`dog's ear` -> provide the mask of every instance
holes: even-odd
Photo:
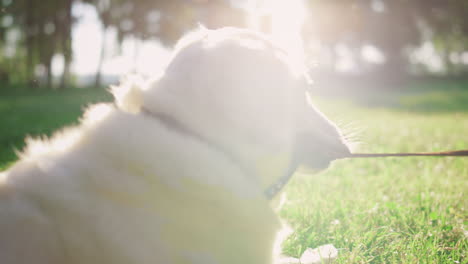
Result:
[[[119,86],[111,86],[111,92],[114,96],[116,105],[122,110],[132,113],[136,113],[140,112],[143,102],[143,95],[142,95],[145,83],[141,78],[133,76],[129,76],[124,79]]]

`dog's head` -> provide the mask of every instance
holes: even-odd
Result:
[[[163,114],[170,117],[188,130],[233,156],[245,167],[253,170],[262,185],[268,186],[284,173],[291,163],[303,164],[313,168],[326,168],[330,161],[346,156],[349,152],[336,126],[309,102],[306,93],[308,83],[302,70],[291,62],[284,51],[276,46],[263,35],[246,30],[227,28],[213,31],[201,30],[191,34],[179,42],[173,57],[162,76],[152,83],[143,93],[141,103],[148,112]]]

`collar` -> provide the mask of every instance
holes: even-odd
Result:
[[[250,170],[247,169],[243,166],[241,161],[231,153],[227,151],[221,146],[206,139],[200,135],[192,131],[172,117],[164,113],[158,112],[153,112],[144,107],[141,108],[141,113],[150,117],[158,120],[162,123],[167,127],[187,136],[191,137],[211,147],[221,153],[222,153],[242,170],[248,174]],[[265,197],[269,200],[273,199],[284,187],[289,181],[297,167],[297,162],[291,162],[290,167],[286,170],[285,174],[281,177],[274,183],[264,190]]]
[[[298,167],[296,162],[292,161],[283,176],[276,180],[276,182],[271,185],[264,191],[264,195],[270,200],[274,198],[284,187],[289,181]]]

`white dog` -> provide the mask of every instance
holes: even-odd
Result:
[[[174,57],[160,78],[147,84],[128,83],[115,90],[116,105],[95,105],[88,110],[79,126],[67,129],[46,141],[30,141],[20,160],[9,170],[0,175],[0,262],[4,264],[32,263],[37,264],[135,264],[269,264],[273,262],[272,246],[280,223],[268,201],[285,183],[296,167],[301,164],[317,168],[327,167],[330,161],[346,156],[349,152],[336,127],[308,103],[305,94],[307,82],[299,67],[288,61],[286,54],[261,35],[247,30],[223,29],[215,31],[201,30],[186,37],[178,44]]]

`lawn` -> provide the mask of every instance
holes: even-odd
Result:
[[[287,189],[288,200],[281,214],[291,225],[295,231],[283,247],[287,255],[298,257],[308,247],[313,248],[330,243],[340,250],[337,263],[467,263],[468,241],[468,158],[392,158],[336,161],[327,171],[313,175],[306,172],[298,173]],[[468,84],[442,84],[436,85],[426,84],[428,87],[410,87],[408,91],[387,91],[370,94],[360,94],[351,100],[319,100],[319,105],[332,118],[339,121],[357,142],[356,151],[367,152],[437,151],[441,150],[468,149]]]
[[[306,248],[313,248],[330,243],[339,249],[338,263],[467,263],[468,240],[468,200],[466,196],[468,189],[468,158],[386,158],[382,159],[343,160],[335,162],[327,171],[312,175],[305,170],[298,172],[286,190],[288,199],[280,214],[296,230],[284,244],[284,253],[298,258]],[[427,83],[403,90],[367,93],[348,99],[317,98],[317,103],[333,120],[337,120],[354,139],[360,143],[353,149],[362,152],[432,151],[459,149],[468,149],[468,83],[439,83],[435,85]],[[49,134],[64,125],[76,123],[84,105],[102,100],[109,101],[111,96],[100,90],[74,90],[62,92],[0,94],[0,169],[5,168],[16,159],[13,149],[21,149],[25,135]]]
[[[108,92],[102,89],[71,89],[64,91],[54,91],[50,92],[36,91],[26,91],[22,90],[17,92],[9,91],[0,92],[0,170],[3,169],[17,159],[15,152],[21,150],[24,145],[24,138],[27,136],[36,136],[49,135],[56,130],[66,125],[76,124],[84,108],[91,103],[106,101],[111,101],[112,98]]]

